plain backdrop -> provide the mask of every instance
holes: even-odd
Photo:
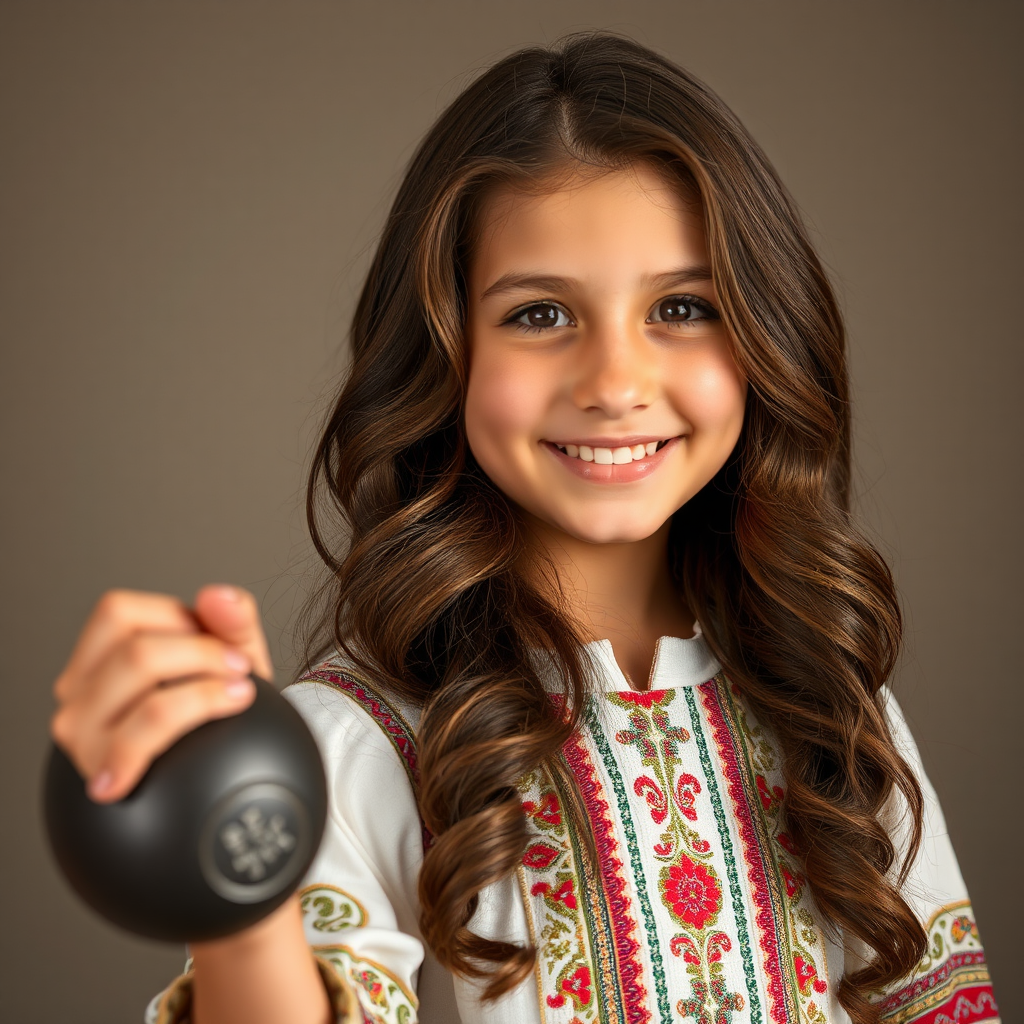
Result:
[[[514,48],[585,28],[612,28],[659,49],[711,83],[763,144],[806,214],[850,322],[860,513],[895,569],[906,610],[909,642],[895,684],[940,797],[974,902],[1006,1021],[1024,1020],[1024,1003],[1014,981],[1021,957],[1020,744],[1022,257],[1021,62],[1022,5],[978,0],[699,2],[695,0],[563,0],[379,2],[1,2],[0,7],[0,321],[2,412],[3,650],[0,1017],[21,1023],[138,1024],[146,1001],[181,967],[183,952],[119,934],[77,903],[53,868],[40,831],[39,795],[53,682],[93,601],[109,586],[155,589],[188,599],[206,581],[235,581],[259,595],[282,681],[298,661],[289,634],[312,564],[300,506],[308,451],[343,362],[346,325],[376,234],[413,146],[440,110],[477,71]]]

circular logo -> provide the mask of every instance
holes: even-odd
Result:
[[[200,838],[199,861],[204,878],[215,892],[233,903],[255,903],[272,897],[294,883],[305,865],[310,843],[308,815],[303,804],[290,790],[276,783],[254,783],[245,786],[221,800],[207,818]]]

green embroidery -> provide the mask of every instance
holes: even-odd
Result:
[[[686,976],[690,979],[690,996],[676,1002],[677,1013],[700,1024],[728,1024],[746,1004],[742,994],[729,991],[722,956],[732,948],[731,938],[717,926],[723,904],[722,885],[714,866],[713,848],[690,823],[697,823],[696,797],[702,790],[701,781],[684,770],[679,748],[691,739],[691,733],[671,721],[668,710],[677,697],[677,690],[608,694],[608,702],[627,711],[629,727],[616,732],[615,741],[635,749],[645,771],[633,781],[633,792],[647,803],[652,821],[663,829],[652,851],[660,864],[658,890],[664,907],[679,928],[668,944],[672,954],[681,959]]]
[[[607,901],[587,873],[581,871],[577,881],[583,893],[582,906],[587,932],[592,938],[592,953],[598,969],[592,971],[589,967],[582,972],[575,968],[574,975],[577,990],[586,991],[593,987],[599,1024],[608,1024],[625,1020],[618,974],[618,966],[611,937],[612,928]],[[583,852],[575,829],[571,825],[567,830],[576,865],[584,864]],[[567,975],[559,979],[562,990],[569,991],[565,984]],[[600,917],[595,916],[595,910],[599,911]]]
[[[768,783],[767,778],[776,768],[776,752],[760,725],[751,726],[746,709],[724,677],[720,676],[716,681],[721,706],[728,730],[735,740],[734,746],[743,761],[743,786],[758,834],[761,857],[765,872],[774,876],[772,897],[781,961],[793,969],[783,971],[792,1007],[802,1006],[805,1017],[813,1024],[825,1024],[827,1018],[815,998],[826,990],[827,968],[821,971],[810,947],[820,945],[818,929],[812,915],[802,903],[807,899],[798,861],[785,856],[781,826],[783,790]]]
[[[663,962],[653,911],[647,890],[646,881],[628,798],[621,775],[607,739],[603,732],[596,714],[588,720],[588,725],[613,787],[627,844],[634,881],[644,920],[650,957],[652,963],[659,1010],[663,1021],[670,1021],[671,1014]]]
[[[317,932],[332,933],[348,928],[365,926],[368,922],[368,917],[361,903],[353,896],[336,887],[327,885],[314,885],[304,889],[299,893],[300,905],[304,919],[312,915],[312,919],[309,923]]]
[[[736,863],[723,805],[710,757],[700,715],[692,689],[688,686],[684,691],[689,710],[693,734],[708,787],[720,838],[722,843],[734,913],[739,931],[738,939],[746,976],[751,1024],[762,1024],[762,1011],[758,997],[749,930],[744,910]]]

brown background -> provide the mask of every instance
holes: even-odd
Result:
[[[93,600],[111,585],[163,590],[188,599],[204,581],[234,580],[259,594],[283,678],[295,661],[287,636],[310,562],[300,506],[304,465],[325,395],[339,371],[344,328],[371,244],[413,144],[473,71],[514,48],[580,28],[616,28],[662,50],[703,77],[737,110],[777,164],[820,240],[849,318],[856,403],[860,510],[896,569],[907,612],[909,644],[896,685],[945,808],[990,955],[1005,1021],[1024,1019],[1017,975],[1021,953],[1020,842],[1020,425],[1022,245],[1021,4],[985,2],[697,2],[693,0],[344,2],[7,3],[0,4],[0,328],[3,358],[3,656],[0,1016],[13,1022],[139,1023],[144,1003],[181,965],[181,951],[125,938],[78,905],[53,870],[40,835],[38,801],[52,683]]]

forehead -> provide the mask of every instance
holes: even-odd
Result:
[[[525,191],[505,186],[486,197],[479,210],[469,271],[471,288],[478,296],[491,279],[511,270],[524,271],[541,270],[582,279],[661,272],[677,265],[707,262],[702,211],[696,198],[688,194],[679,181],[644,163],[618,170],[570,172],[552,180],[550,189],[539,186]]]

